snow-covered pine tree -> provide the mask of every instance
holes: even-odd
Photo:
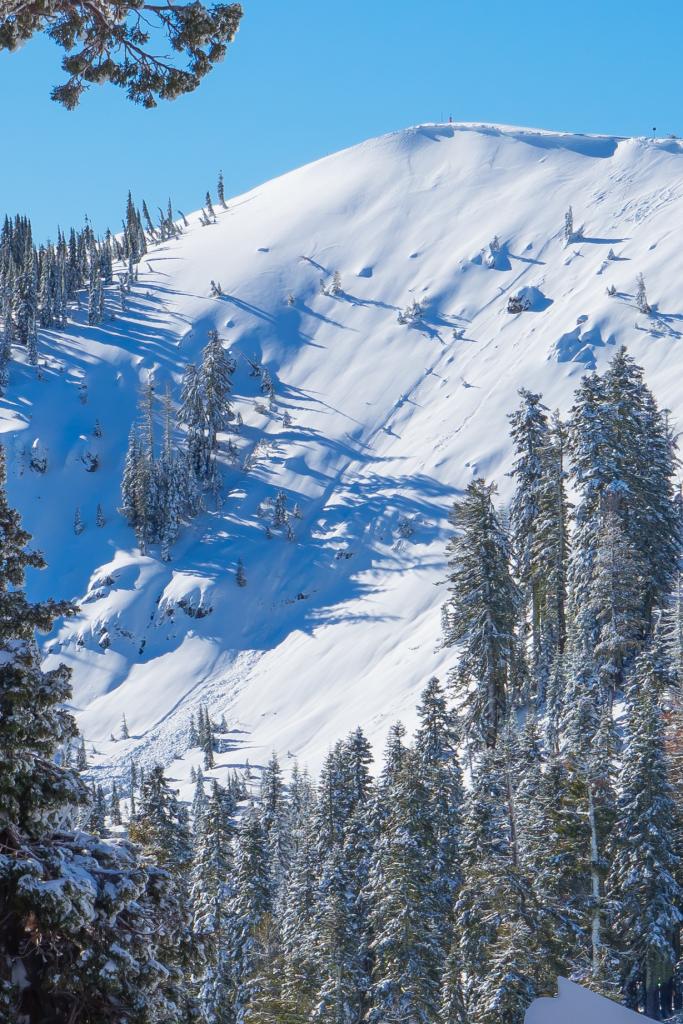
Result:
[[[518,604],[518,593],[510,574],[508,540],[499,522],[492,499],[496,487],[478,479],[468,485],[465,495],[454,503],[450,519],[456,531],[448,543],[448,579],[450,596],[443,608],[444,646],[460,646],[462,652],[458,666],[451,674],[452,685],[461,696],[467,709],[465,725],[468,742],[495,747],[516,663],[515,632]]]
[[[589,956],[592,901],[591,894],[591,847],[585,781],[577,772],[571,758],[561,758],[554,752],[541,759],[538,743],[531,745],[525,734],[517,767],[516,797],[519,820],[520,863],[524,874],[532,884],[534,897],[541,911],[540,924],[543,932],[546,954],[538,976],[542,987],[553,984],[558,974],[565,976],[584,972]]]
[[[232,841],[234,830],[233,824],[226,812],[226,802],[218,784],[214,781],[211,792],[203,807],[196,823],[190,881],[190,900],[193,917],[193,933],[200,947],[203,981],[199,984],[210,993],[214,991],[212,980],[220,972],[219,959],[224,951],[226,923],[224,916],[224,908],[228,892],[228,885],[232,869]],[[211,1007],[212,1012],[217,1013],[218,1007]]]
[[[35,248],[32,241],[30,226],[27,222],[24,232],[23,256],[18,264],[14,278],[14,291],[12,301],[12,315],[14,323],[14,334],[17,343],[26,346],[30,363],[37,364],[37,341],[36,324],[38,308],[37,285],[37,260]]]
[[[282,528],[286,526],[288,520],[287,507],[287,494],[282,490],[278,490],[273,506],[273,513],[272,524],[274,528]]]
[[[526,1007],[538,990],[538,976],[543,970],[547,953],[539,910],[521,869],[519,824],[512,772],[517,753],[514,733],[508,724],[496,748],[486,748],[479,756],[473,775],[463,825],[463,884],[455,905],[456,931],[460,938],[459,955],[462,966],[463,996],[468,1020],[480,1024],[492,1024],[502,1017],[509,1024],[521,1024]]]
[[[583,637],[581,642],[593,648],[599,629],[590,596],[595,577],[595,563],[608,512],[616,514],[627,541],[642,570],[632,584],[640,586],[640,615],[643,637],[650,632],[656,609],[663,607],[673,584],[680,550],[680,508],[674,497],[672,485],[675,463],[675,445],[667,423],[645,383],[640,369],[622,347],[617,353],[603,379],[587,374],[577,391],[571,417],[568,446],[572,465],[572,476],[578,495],[569,572],[571,611],[574,624]]]
[[[541,601],[540,660],[537,671],[540,703],[544,702],[548,674],[553,663],[564,652],[567,629],[566,616],[568,559],[570,550],[569,531],[569,507],[566,494],[566,474],[565,463],[566,429],[556,411],[551,418],[547,441],[542,450],[543,471],[538,492],[538,520],[535,526],[531,557],[537,579],[543,574],[543,585],[539,588]]]
[[[600,687],[599,674],[590,649],[580,647],[572,636],[567,671],[567,685],[561,718],[561,741],[559,755],[562,763],[580,800],[580,811],[587,823],[590,836],[588,863],[590,874],[590,891],[587,901],[590,924],[590,948],[586,953],[587,964],[581,976],[587,985],[608,994],[610,984],[609,965],[612,958],[609,937],[606,933],[604,880],[607,858],[616,817],[615,764],[617,741],[610,700],[606,702]]]
[[[102,279],[99,268],[91,250],[91,266],[88,290],[88,323],[91,325],[98,325],[104,320],[104,296]]]
[[[415,737],[415,757],[426,791],[430,821],[434,837],[434,849],[430,867],[433,875],[435,923],[443,952],[447,953],[452,943],[452,909],[461,881],[461,841],[463,805],[465,797],[458,748],[457,721],[453,712],[449,709],[445,695],[438,679],[432,677],[422,693],[417,713],[420,724]]]
[[[93,789],[90,803],[84,816],[85,826],[86,830],[96,836],[103,837],[106,833],[106,820],[107,808],[103,789],[100,785],[96,785]]]
[[[205,473],[209,458],[206,439],[206,417],[202,393],[200,374],[196,366],[191,363],[186,366],[183,378],[180,408],[178,414],[178,421],[187,427],[187,448],[189,459],[196,477],[201,480]]]
[[[201,704],[198,714],[198,720],[197,729],[199,744],[204,753],[204,766],[205,770],[211,770],[215,765],[214,755],[215,743],[213,725],[206,706]]]
[[[229,967],[231,998],[236,1024],[250,1024],[252,1010],[258,1003],[267,985],[269,934],[272,924],[272,890],[268,867],[269,861],[266,836],[258,812],[252,807],[244,817],[240,826],[236,850],[232,897],[227,906],[228,918],[227,926],[228,946],[232,953]]]
[[[274,395],[274,386],[270,372],[267,367],[264,367],[260,387],[262,394],[272,398]]]
[[[284,957],[282,995],[295,1019],[307,1020],[315,1007],[315,1001],[321,982],[314,914],[320,875],[320,861],[316,834],[315,791],[310,781],[297,769],[290,786],[292,821],[292,859],[286,881],[286,893],[280,917]]]
[[[649,315],[652,311],[649,303],[648,302],[646,288],[644,278],[642,272],[637,275],[636,286],[635,301],[639,312],[645,315]]]
[[[121,487],[121,495],[122,499],[120,511],[130,526],[136,527],[139,514],[136,501],[136,484],[140,455],[138,435],[137,429],[134,425],[130,430],[124,465]]]
[[[664,718],[660,702],[664,688],[669,682],[663,662],[656,650],[646,650],[638,657],[627,693],[627,725],[619,782],[619,826],[614,833],[612,866],[607,880],[608,896],[615,930],[621,944],[622,989],[627,1004],[634,1008],[643,1007],[647,1016],[656,1019],[668,1018],[674,1011],[674,982],[683,912],[683,890],[680,884],[680,861],[676,839],[681,827],[680,812],[673,799],[664,744]]]
[[[323,866],[319,888],[317,893],[314,932],[316,938],[317,964],[320,981],[312,1012],[309,1019],[320,1024],[353,1024],[360,1019],[363,1011],[363,995],[369,986],[362,958],[362,936],[357,933],[358,918],[354,913],[354,896],[351,876],[343,850],[337,847],[328,856]]]
[[[229,394],[232,387],[231,375],[234,371],[234,362],[230,359],[216,330],[212,329],[209,333],[209,340],[202,354],[202,360],[199,372],[199,382],[203,403],[203,421],[207,435],[207,444],[210,452],[217,450],[217,435],[226,428],[233,416],[229,401]]]
[[[274,752],[262,773],[260,791],[260,804],[261,818],[268,855],[268,869],[272,890],[271,898],[273,906],[277,906],[282,893],[291,855],[291,828],[285,783],[277,755]]]
[[[646,628],[643,612],[643,581],[646,570],[639,555],[628,539],[612,501],[614,492],[610,492],[606,499],[601,529],[596,546],[593,573],[586,610],[591,613],[595,624],[593,654],[602,693],[607,701],[611,702],[612,695],[622,690],[628,665],[642,644]]]
[[[521,405],[509,417],[514,459],[511,475],[515,482],[515,490],[509,512],[511,543],[516,575],[518,579],[531,632],[532,667],[538,669],[541,653],[542,620],[544,608],[543,594],[548,568],[546,561],[537,557],[546,551],[538,545],[537,530],[540,525],[541,494],[546,488],[546,473],[545,454],[549,445],[549,423],[546,406],[542,404],[540,395],[520,388]]]
[[[409,1020],[425,1024],[436,1021],[439,1002],[439,981],[443,954],[434,920],[435,900],[433,878],[428,861],[434,854],[435,841],[429,818],[428,799],[413,752],[405,750],[400,767],[381,795],[385,802],[379,833],[373,849],[368,886],[369,917],[372,934],[371,948],[374,958],[367,1019],[370,1023],[389,1020]]]
[[[224,182],[224,178],[222,170],[219,171],[217,186],[217,194],[218,200],[223,208],[227,210],[227,204],[225,199]]]
[[[326,757],[319,776],[315,835],[321,861],[336,846],[343,845],[347,820],[348,803],[352,796],[347,791],[347,785],[350,780],[347,770],[345,749],[343,741],[337,741]]]
[[[36,629],[47,632],[58,615],[71,614],[71,605],[52,601],[32,604],[23,590],[25,569],[43,567],[42,558],[25,547],[31,538],[21,527],[19,516],[7,503],[4,487],[4,453],[0,450],[0,663],[0,705],[11,713],[0,714],[0,893],[2,924],[0,931],[0,1014],[5,1020],[41,1024],[49,1019],[62,1024],[77,1019],[114,1024],[125,1005],[130,1019],[170,1019],[177,1006],[176,963],[173,953],[177,907],[163,872],[141,862],[129,843],[114,844],[71,829],[78,806],[87,800],[87,790],[74,769],[56,762],[57,751],[76,736],[76,727],[68,708],[70,697],[69,672],[63,665],[44,673],[34,635]]]
[[[85,771],[88,763],[87,758],[87,753],[85,745],[85,738],[81,735],[81,740],[77,750],[76,761],[76,767],[79,772]]]
[[[120,804],[120,798],[118,788],[115,781],[112,786],[109,802],[109,814],[112,826],[119,826],[122,824],[122,820]]]
[[[191,863],[191,841],[186,811],[165,778],[163,769],[159,764],[146,772],[141,785],[136,819],[129,829],[131,839],[140,845],[161,866],[166,868],[179,879],[186,879]]]

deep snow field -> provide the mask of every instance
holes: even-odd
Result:
[[[582,372],[603,367],[622,342],[643,366],[659,401],[683,422],[680,370],[683,366],[683,141],[577,136],[492,125],[423,125],[373,140],[297,170],[228,201],[216,225],[202,226],[195,212],[181,239],[152,248],[141,263],[127,312],[119,313],[115,287],[107,299],[112,316],[95,328],[76,310],[66,331],[42,331],[40,370],[13,362],[8,393],[0,405],[0,430],[8,449],[10,495],[50,566],[28,578],[31,595],[74,598],[81,611],[44,640],[48,666],[64,660],[73,668],[74,707],[97,773],[106,785],[135,756],[142,765],[162,761],[188,796],[190,768],[201,764],[200,750],[187,750],[188,717],[203,703],[230,726],[214,772],[266,761],[272,751],[316,770],[330,745],[360,723],[380,750],[389,725],[399,717],[411,728],[418,694],[431,673],[445,678],[454,654],[439,649],[448,510],[459,490],[476,474],[498,481],[502,503],[510,496],[507,418],[521,386],[542,392],[547,405],[566,411]],[[223,460],[224,500],[183,529],[170,563],[138,553],[133,532],[117,512],[123,458],[141,384],[152,374],[159,396],[170,383],[177,401],[184,365],[196,359],[214,326],[238,359],[233,396],[244,426],[232,436],[240,461]],[[293,543],[277,533],[269,540],[257,508],[280,489],[301,506]],[[248,359],[267,366],[275,384],[276,408],[268,411]],[[633,299],[638,273],[644,276],[653,315],[641,316]],[[508,297],[526,288],[533,307],[515,316],[507,312]],[[401,325],[397,315],[416,299],[425,303],[422,321]],[[571,204],[581,240],[564,245],[564,214]],[[31,449],[37,439],[49,462],[44,475],[30,469]],[[330,286],[335,270],[341,275],[341,294],[322,294],[320,281]],[[125,711],[132,738],[111,743]],[[87,528],[76,537],[72,524],[77,505]],[[244,562],[247,587],[235,583],[237,558]],[[84,453],[97,452],[99,468],[88,473]],[[494,260],[485,258],[494,235],[501,244]],[[221,283],[224,297],[210,298],[211,279]],[[94,523],[98,501],[107,519],[102,529]]]

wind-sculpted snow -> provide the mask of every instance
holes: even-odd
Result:
[[[683,258],[679,241],[683,212],[683,154],[676,140],[612,139],[473,125],[426,125],[367,142],[258,187],[217,210],[218,224],[203,227],[195,213],[181,239],[153,248],[142,261],[127,311],[119,313],[116,293],[106,298],[111,316],[99,327],[88,327],[79,313],[63,332],[43,332],[41,371],[14,363],[1,421],[10,461],[10,493],[50,566],[33,584],[35,594],[74,597],[82,610],[45,641],[48,665],[64,659],[73,669],[74,703],[95,764],[110,778],[135,754],[142,763],[172,762],[171,775],[185,782],[200,753],[186,751],[188,718],[204,702],[218,721],[224,712],[230,727],[215,772],[243,763],[261,764],[273,748],[316,768],[331,743],[360,722],[378,744],[396,717],[411,725],[416,696],[430,674],[446,675],[453,655],[438,648],[448,510],[458,491],[476,474],[498,481],[502,502],[510,494],[507,416],[520,386],[543,392],[547,405],[566,410],[581,373],[604,364],[622,342],[643,366],[660,402],[679,416]],[[210,328],[217,328],[237,359],[233,397],[244,426],[222,439],[224,498],[183,529],[169,564],[154,549],[143,556],[117,510],[123,457],[141,383],[152,373],[159,396],[169,384],[177,400],[183,367],[198,358]],[[294,540],[265,532],[270,503],[281,488],[302,518],[291,517]],[[275,385],[275,409],[270,409],[249,362],[266,366]],[[634,299],[637,274],[644,274],[652,315],[639,314]],[[565,245],[564,214],[573,206],[575,237]],[[131,738],[111,743],[125,711]],[[531,296],[527,309],[507,311],[513,296]],[[247,586],[236,586],[237,559],[243,561]],[[229,437],[239,449],[236,462],[226,455]],[[219,282],[224,295],[210,298],[210,281]],[[73,533],[76,506],[86,530]],[[107,522],[95,526],[98,502]]]

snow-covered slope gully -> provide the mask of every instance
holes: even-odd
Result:
[[[43,332],[41,371],[15,363],[0,423],[9,454],[10,492],[50,567],[30,580],[32,594],[73,597],[81,611],[45,641],[48,665],[63,659],[73,668],[74,706],[97,765],[108,778],[135,754],[143,764],[160,759],[181,782],[201,757],[186,747],[189,716],[204,702],[216,719],[225,713],[231,731],[215,769],[262,763],[272,749],[316,768],[331,743],[360,722],[377,744],[397,717],[411,726],[416,695],[431,673],[445,675],[452,656],[438,648],[448,510],[456,494],[474,474],[494,478],[507,498],[510,457],[506,418],[521,385],[543,392],[547,405],[565,410],[585,368],[604,365],[621,342],[643,366],[660,402],[683,419],[679,375],[683,360],[683,144],[675,140],[615,139],[476,125],[426,125],[382,137],[312,164],[229,201],[213,226],[202,227],[196,213],[180,240],[155,248],[143,262],[128,311],[92,328],[77,315],[64,332]],[[214,326],[238,358],[234,394],[245,424],[234,438],[242,459],[257,446],[250,471],[224,460],[225,501],[184,528],[170,564],[138,552],[133,534],[116,512],[124,453],[141,383],[152,373],[159,393],[169,382],[177,398],[183,367],[197,356]],[[302,506],[293,541],[266,535],[256,507],[280,489]],[[248,358],[267,366],[275,383],[276,409],[265,409]],[[516,316],[506,312],[508,296],[523,287],[532,289],[533,308]],[[644,273],[653,314],[641,316],[633,299],[637,273]],[[562,223],[570,203],[583,239],[565,246]],[[37,437],[48,453],[47,473],[30,470],[30,449]],[[396,316],[415,299],[424,300],[423,321],[401,325]],[[481,254],[495,235],[502,245],[493,268]],[[341,294],[324,295],[319,280],[330,283],[335,270],[341,275]],[[110,742],[125,711],[132,738]],[[98,471],[87,472],[81,456],[97,446]],[[236,559],[244,561],[248,585],[235,586]],[[87,527],[79,537],[72,531],[76,505]],[[209,298],[211,278],[222,283],[223,298]],[[94,524],[98,501],[108,520],[102,529]],[[98,417],[103,437],[91,436]]]

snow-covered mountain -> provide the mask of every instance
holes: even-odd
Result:
[[[232,732],[216,768],[262,763],[273,749],[316,768],[331,743],[360,723],[380,746],[389,724],[399,717],[411,727],[416,696],[431,673],[446,675],[453,653],[438,650],[448,510],[457,492],[476,474],[496,479],[506,500],[510,454],[506,420],[520,386],[543,392],[547,405],[565,410],[585,368],[604,365],[621,342],[643,366],[659,401],[683,419],[679,377],[683,362],[683,248],[683,141],[577,136],[492,125],[422,125],[376,139],[295,171],[229,201],[215,225],[202,226],[196,213],[179,240],[154,247],[143,261],[127,310],[91,328],[77,312],[66,331],[41,333],[42,367],[13,364],[0,422],[9,457],[10,493],[50,567],[28,581],[32,594],[75,598],[81,611],[46,640],[47,663],[66,662],[73,668],[74,707],[97,766],[115,773],[135,753],[142,763],[163,761],[172,777],[186,781],[200,751],[187,751],[188,717],[206,702],[214,719],[225,715]],[[132,531],[117,512],[123,459],[141,385],[152,374],[159,394],[169,383],[177,399],[184,366],[198,357],[211,327],[217,329],[237,358],[233,397],[244,424],[233,438],[240,462],[224,460],[225,500],[183,529],[171,563],[138,553]],[[258,508],[281,489],[302,508],[291,542],[277,532],[268,540]],[[249,361],[266,366],[275,384],[275,409],[268,409]],[[639,273],[643,273],[653,313],[641,315],[633,298]],[[422,317],[401,323],[398,315],[416,301],[423,305]],[[563,219],[572,205],[576,239],[566,245]],[[508,299],[521,291],[531,308],[508,313]],[[132,738],[111,742],[125,711]],[[237,558],[244,562],[248,586],[235,585]],[[31,468],[32,451],[48,459],[44,474]],[[76,536],[72,523],[78,506],[86,529]],[[223,297],[211,297],[211,280],[221,283]],[[96,526],[98,502],[107,522]]]

